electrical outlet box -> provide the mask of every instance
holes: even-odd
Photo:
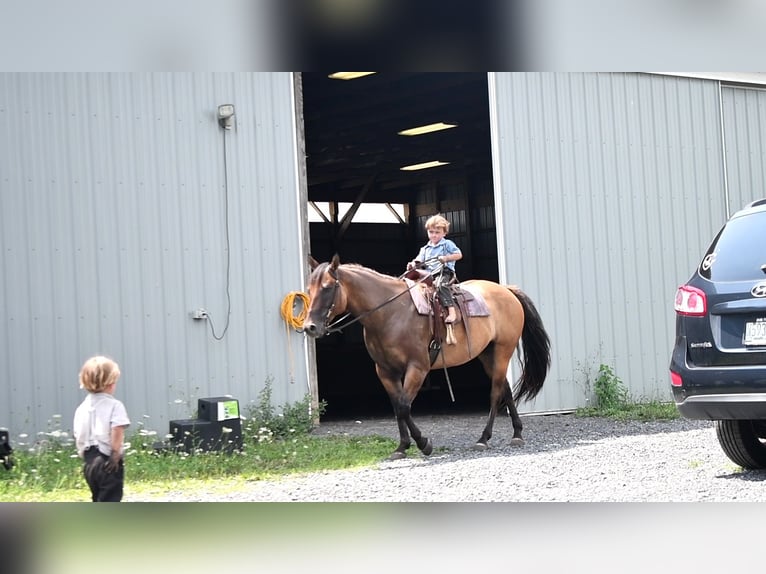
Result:
[[[190,312],[190,317],[193,319],[197,320],[206,319],[207,317],[207,311],[203,308],[199,308]]]

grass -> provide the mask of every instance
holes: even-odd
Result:
[[[256,405],[249,409],[242,424],[242,449],[234,452],[207,451],[197,450],[191,453],[156,449],[157,433],[142,428],[142,422],[137,423],[138,428],[125,442],[125,491],[132,494],[168,492],[174,490],[214,490],[231,489],[251,481],[271,479],[292,474],[370,466],[386,458],[397,446],[394,440],[376,436],[355,437],[345,436],[317,436],[311,434],[316,416],[323,413],[326,405],[320,402],[318,414],[310,409],[310,397],[291,405],[275,408],[271,401],[271,388],[268,380]],[[20,443],[14,446],[13,466],[10,470],[0,469],[0,502],[88,501],[90,493],[82,475],[82,463],[76,453],[73,439],[60,429],[60,416],[56,415],[49,423],[52,430],[39,434],[31,444]]]
[[[674,403],[669,403],[657,401],[650,401],[648,402],[640,402],[634,403],[628,402],[622,405],[614,406],[606,408],[592,407],[584,407],[576,410],[576,416],[587,417],[604,417],[616,420],[639,420],[643,421],[656,420],[673,420],[681,417]]]
[[[616,420],[639,420],[643,421],[656,420],[671,420],[680,418],[680,414],[674,403],[655,400],[632,400],[622,381],[610,366],[602,364],[593,385],[595,397],[595,406],[579,408],[575,411],[576,416],[587,417],[604,417]]]
[[[241,452],[229,454],[221,452],[202,452],[191,454],[167,452],[158,454],[150,445],[134,448],[141,437],[131,437],[131,448],[126,455],[126,493],[158,493],[173,490],[228,489],[247,482],[284,476],[290,474],[370,466],[387,457],[396,445],[395,440],[378,437],[351,437],[343,436],[321,437],[303,435],[288,439],[278,439],[268,442],[245,444]],[[41,501],[86,501],[89,497],[89,490],[83,479],[80,459],[74,454],[72,445],[50,445],[42,452],[14,452],[15,465],[10,471],[0,470],[0,501],[28,502]]]

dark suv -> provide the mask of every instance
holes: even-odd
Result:
[[[690,419],[715,420],[719,444],[730,459],[744,468],[766,468],[766,198],[750,204],[732,216],[715,237],[697,269],[687,283],[678,288],[675,299],[676,323],[676,337],[670,365],[671,384],[675,402],[681,414]]]

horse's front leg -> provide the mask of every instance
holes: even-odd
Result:
[[[408,428],[407,419],[409,415],[409,408],[405,405],[406,401],[402,387],[401,378],[376,364],[376,372],[388,395],[392,405],[396,419],[400,437],[400,442],[396,449],[389,457],[390,461],[405,458],[407,449],[411,446],[409,426]]]
[[[411,363],[406,370],[403,385],[403,391],[406,398],[406,415],[405,420],[411,436],[422,453],[426,456],[430,455],[434,449],[430,439],[422,435],[421,431],[414,421],[411,415],[411,405],[418,393],[428,372],[428,367],[423,368]]]
[[[432,451],[432,445],[430,440],[423,436],[420,430],[414,422],[411,416],[411,404],[425,377],[424,373],[418,384],[408,383],[409,374],[405,375],[404,383],[397,377],[385,369],[376,365],[377,374],[389,396],[396,417],[400,438],[399,445],[388,459],[395,460],[406,457],[406,451],[411,445],[410,436],[414,440],[419,449],[426,455],[430,455]]]

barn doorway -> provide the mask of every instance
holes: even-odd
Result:
[[[390,275],[399,275],[427,238],[422,225],[431,214],[442,213],[451,221],[450,236],[465,254],[456,267],[460,280],[475,278],[498,280],[497,248],[489,118],[487,73],[372,73],[351,79],[331,77],[331,72],[302,73],[298,84],[303,104],[311,256],[322,262],[338,253],[342,261],[358,263]],[[317,341],[316,350],[319,399],[327,401],[326,419],[391,414],[391,406],[375,373],[374,366],[363,345],[361,327],[357,324]],[[488,407],[489,383],[477,361],[448,372],[456,400],[452,402],[443,372],[432,370],[413,406],[414,413],[485,411]]]

